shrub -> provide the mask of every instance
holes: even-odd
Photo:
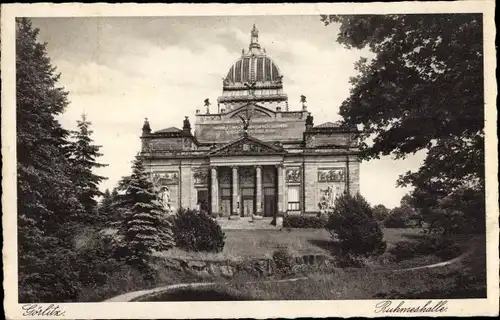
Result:
[[[376,220],[374,219],[372,209],[366,200],[359,194],[352,196],[349,194],[344,194],[336,199],[333,211],[329,216],[326,228],[330,233],[334,239],[338,239],[343,254],[350,254],[362,256],[379,255],[383,253],[386,248],[386,244],[383,238],[383,234]]]
[[[273,252],[273,260],[275,264],[277,273],[285,273],[283,274],[290,273],[292,270],[293,262],[293,258],[289,252],[286,248],[280,248]]]
[[[417,256],[434,255],[444,260],[448,260],[457,257],[461,251],[457,245],[448,240],[435,237],[431,237],[415,241],[399,241],[394,247],[389,250],[389,253],[394,256],[397,262],[413,258]]]
[[[395,244],[395,246],[390,249],[389,248],[389,253],[394,256],[396,261],[398,262],[402,260],[405,260],[410,259],[414,257],[418,254],[415,250],[417,243],[413,241],[400,241]]]
[[[176,246],[185,250],[190,251],[220,252],[223,250],[225,242],[225,235],[221,228],[214,219],[210,217],[207,213],[201,212],[194,210],[180,208],[174,218],[173,229],[174,238]]]
[[[289,215],[284,218],[283,223],[283,227],[290,228],[324,228],[326,225],[327,219],[321,216],[305,215]]]
[[[389,228],[407,228],[408,226],[407,222],[402,216],[398,215],[390,215],[383,221],[384,227]]]

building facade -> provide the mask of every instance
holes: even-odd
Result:
[[[328,122],[315,126],[313,116],[307,110],[306,99],[303,95],[301,110],[289,110],[287,95],[283,91],[283,76],[277,65],[260,45],[258,39],[258,31],[255,26],[251,29],[250,45],[230,68],[222,84],[222,95],[217,99],[217,111],[212,111],[209,101],[205,100],[205,111],[196,110],[193,133],[189,117],[184,118],[182,129],[173,127],[153,132],[147,118],[142,129],[142,148],[140,156],[156,187],[162,192],[165,204],[174,209],[179,207],[204,209],[215,215],[232,219],[254,216],[266,216],[273,217],[279,214],[310,214],[319,212],[343,192],[356,193],[359,189],[359,165],[356,130],[344,128],[336,123]]]

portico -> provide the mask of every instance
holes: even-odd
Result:
[[[238,219],[242,217],[259,216],[274,217],[276,213],[283,213],[283,201],[284,189],[283,172],[284,168],[281,162],[274,164],[258,165],[238,164],[212,166],[210,176],[211,196],[210,200],[211,204],[211,211],[215,215],[232,219]]]

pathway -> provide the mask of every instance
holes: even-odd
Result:
[[[142,290],[126,293],[104,301],[105,302],[130,302],[140,297],[147,295],[152,295],[175,289],[185,288],[187,287],[192,288],[197,287],[212,286],[210,285],[220,284],[220,282],[209,282],[205,283],[197,283],[177,284],[169,285],[146,290]],[[309,279],[306,277],[300,277],[296,278],[277,280],[253,281],[247,282],[248,284],[257,283],[274,283],[291,282],[295,282],[300,280],[304,280]]]

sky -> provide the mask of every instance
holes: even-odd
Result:
[[[47,50],[53,64],[61,74],[60,83],[69,93],[70,105],[58,119],[66,129],[74,129],[83,112],[92,123],[93,137],[104,155],[97,160],[109,166],[95,170],[99,174],[109,178],[100,185],[101,189],[112,189],[122,176],[130,174],[132,160],[140,149],[141,128],[145,118],[149,119],[153,131],[173,126],[180,127],[185,116],[189,116],[194,127],[194,110],[202,108],[205,97],[215,102],[222,92],[222,80],[235,60],[239,58],[242,48],[247,49],[253,24],[259,29],[259,42],[283,73],[284,92],[288,94],[290,110],[301,110],[300,95],[307,95],[308,109],[314,117],[316,125],[326,122],[339,120],[339,106],[349,95],[349,78],[356,74],[353,65],[361,57],[371,57],[369,50],[348,50],[336,42],[338,25],[323,26],[318,16],[273,16],[171,17],[86,18],[32,18],[34,26],[40,29],[39,40],[47,43]],[[410,189],[395,187],[399,175],[419,167],[423,159],[423,153],[405,159],[396,161],[388,157],[361,163],[360,190],[371,204],[383,204],[391,208],[398,205],[401,199]]]

